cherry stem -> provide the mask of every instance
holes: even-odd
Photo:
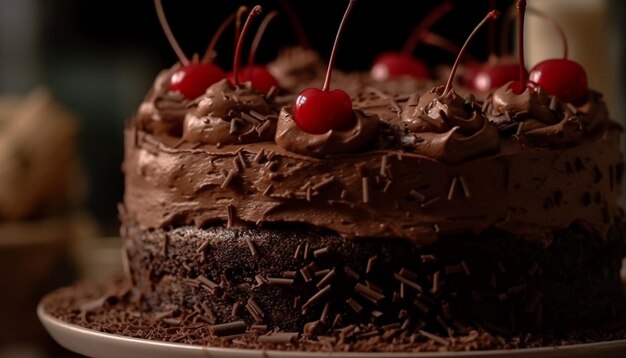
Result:
[[[278,14],[278,12],[274,10],[267,14],[260,24],[252,43],[248,58],[248,67],[251,69],[254,63],[254,59],[258,49],[261,40],[268,26],[271,22]]]
[[[165,15],[161,0],[154,0],[154,2],[160,24],[170,44],[177,56],[179,60],[184,66],[188,66],[191,63],[182,50],[180,46],[176,40],[172,32]]]
[[[568,58],[568,44],[567,37],[564,30],[560,24],[551,16],[544,12],[538,9],[532,7],[528,7],[527,10],[530,13],[550,22],[558,32],[563,44],[563,58],[566,59]]]
[[[446,1],[431,11],[418,25],[404,44],[402,52],[408,55],[412,55],[418,45],[429,31],[431,27],[445,15],[454,9],[454,5],[450,1]]]
[[[310,42],[303,25],[301,21],[291,3],[291,0],[279,0],[278,2],[282,9],[286,14],[296,34],[298,40],[300,44],[304,49],[308,49],[311,47]]]
[[[243,46],[243,41],[248,30],[251,24],[251,20],[262,12],[262,7],[259,5],[255,5],[252,9],[249,14],[239,36],[236,47],[235,51],[233,69],[233,78],[235,87],[240,85],[239,78],[239,70],[240,64],[241,50]]]
[[[517,12],[519,20],[518,23],[518,47],[519,65],[520,83],[522,84],[522,88],[525,88],[527,79],[526,76],[525,55],[524,52],[524,31],[525,13],[527,5],[526,0],[517,0]]]
[[[240,6],[237,11],[236,13],[235,32],[235,47],[236,47],[240,36],[241,30],[241,20],[243,15],[247,10],[248,12],[248,7],[244,6]]]
[[[489,25],[488,32],[488,54],[489,58],[493,58],[497,56],[496,53],[496,38],[495,34],[496,28],[496,23],[492,21]],[[492,10],[496,9],[497,5],[497,0],[491,0],[490,3],[490,9],[488,10]]]
[[[468,37],[462,47],[454,63],[453,67],[451,71],[442,95],[448,94],[452,89],[452,85],[458,66],[463,55],[470,41],[474,38],[476,34],[487,21],[497,19],[500,13],[496,10],[493,10],[488,13],[476,27]]]
[[[223,21],[211,39],[209,45],[202,58],[202,63],[208,63],[212,62],[213,56],[217,43],[221,37],[228,26],[232,23],[236,16],[236,13],[233,13],[227,18]]]
[[[329,91],[330,87],[331,77],[336,55],[337,46],[340,39],[343,33],[344,28],[348,17],[353,7],[357,0],[350,0],[342,19],[338,30],[336,36],[332,49],[331,55],[329,61],[324,83],[321,91]]]

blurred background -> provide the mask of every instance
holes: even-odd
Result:
[[[0,155],[0,188],[13,191],[15,205],[21,204],[24,195],[32,195],[32,210],[18,217],[0,216],[0,293],[15,289],[15,271],[30,272],[31,281],[20,280],[24,287],[38,287],[29,291],[33,301],[0,299],[0,313],[13,310],[15,302],[32,303],[15,319],[29,321],[39,296],[51,288],[71,282],[80,277],[102,276],[118,270],[117,240],[96,238],[118,236],[117,204],[123,196],[123,179],[120,168],[123,156],[122,134],[125,121],[132,117],[158,72],[178,61],[160,27],[152,1],[0,0],[0,150],[20,147],[38,158],[48,169],[34,175],[36,164],[20,161],[19,170],[12,170],[17,155]],[[626,79],[624,26],[626,3],[620,0],[532,0],[529,4],[550,14],[565,28],[570,44],[570,58],[582,63],[588,73],[591,87],[604,93],[614,119],[623,122],[626,112],[624,90]],[[203,53],[213,33],[220,23],[240,5],[262,4],[266,10],[292,8],[299,15],[312,47],[327,59],[347,0],[291,1],[163,0],[164,8],[173,31],[186,54]],[[367,70],[378,53],[388,50],[399,50],[415,26],[439,1],[361,0],[356,6],[339,49],[336,67],[347,70]],[[460,45],[493,4],[502,12],[506,12],[513,0],[455,0],[456,10],[434,25],[432,31]],[[526,43],[528,67],[544,59],[559,56],[562,47],[557,33],[544,21],[529,17]],[[282,47],[299,44],[285,12],[268,29],[257,57],[259,63],[270,62]],[[436,48],[420,45],[414,54],[430,64],[452,63],[454,56]],[[227,32],[217,47],[217,63],[224,68],[231,68],[234,38],[233,32]],[[7,342],[0,339],[0,356],[44,356],[52,354],[44,348],[19,350]],[[12,342],[27,342],[22,347],[36,347],[40,336],[35,325],[24,324],[23,332],[14,332]],[[471,56],[487,59],[487,31],[482,31],[470,47]],[[9,134],[10,122],[17,116],[31,119],[31,130],[21,129],[22,137]],[[38,259],[38,266],[49,265],[51,270],[22,270],[23,262],[32,262],[43,246],[50,256]],[[11,171],[11,181],[22,185],[19,190],[12,190],[1,179]],[[49,234],[45,239],[21,246],[16,243],[42,237],[42,232]],[[40,193],[56,192],[63,197],[40,199]],[[8,263],[3,257],[12,257],[16,263]]]

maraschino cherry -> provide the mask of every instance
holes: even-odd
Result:
[[[293,110],[294,120],[300,129],[305,132],[312,134],[322,134],[332,130],[341,130],[346,129],[353,125],[355,120],[351,98],[346,92],[340,89],[330,90],[330,86],[332,70],[336,55],[337,45],[343,32],[346,21],[356,1],[357,0],[350,0],[339,27],[332,50],[324,83],[322,89],[310,88],[303,90],[297,97],[295,101]]]
[[[472,32],[468,37],[462,47],[455,61],[450,73],[445,87],[443,91],[442,96],[446,95],[453,90],[453,83],[456,72],[460,63],[460,61],[464,54],[470,41],[474,38],[476,34],[484,25],[488,21],[497,19],[499,16],[499,12],[496,10],[491,10],[475,28]]]
[[[240,65],[241,53],[243,45],[244,40],[253,19],[262,13],[262,6],[257,5],[252,8],[249,14],[238,37],[237,43],[236,45],[233,65],[233,69],[232,73],[229,77],[234,86],[239,87],[243,78],[241,74]]]
[[[179,92],[189,99],[195,99],[204,93],[206,89],[216,82],[226,77],[226,73],[222,69],[208,61],[203,61],[199,63],[193,63],[186,57],[175,38],[166,19],[162,5],[161,0],[154,0],[155,5],[160,23],[170,44],[177,55],[182,66],[172,74],[169,89],[173,92]]]
[[[518,78],[519,74],[519,64],[515,59],[508,57],[498,57],[495,52],[495,23],[491,23],[489,30],[489,37],[488,41],[489,51],[489,58],[487,62],[477,67],[468,66],[465,70],[465,74],[463,77],[463,82],[471,92],[488,92]],[[496,7],[496,0],[489,2],[492,9]]]
[[[251,82],[252,87],[257,91],[263,93],[268,93],[273,88],[279,88],[279,83],[270,73],[265,66],[255,65],[254,62],[254,58],[263,35],[268,25],[278,14],[276,11],[272,11],[265,17],[260,25],[251,47],[248,59],[248,63],[246,67],[239,71],[238,78],[238,82]],[[234,83],[234,76],[232,72],[227,77]]]
[[[568,59],[568,46],[567,39],[561,27],[554,21],[553,21],[562,39],[564,50],[563,58],[557,59],[549,59],[536,64],[531,70],[529,76],[529,81],[532,86],[536,86],[555,96],[561,100],[576,105],[581,105],[586,101],[588,92],[587,74],[583,67],[578,63]],[[533,8],[533,12],[550,19],[550,17],[541,13],[537,10]]]
[[[401,52],[393,51],[383,53],[376,58],[370,72],[373,79],[379,81],[384,81],[406,75],[419,79],[426,79],[430,78],[428,67],[421,61],[417,59],[412,55],[417,45],[422,41],[432,25],[445,15],[454,9],[454,5],[451,2],[447,1],[432,10],[428,15],[415,29],[405,44]]]

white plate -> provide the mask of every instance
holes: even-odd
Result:
[[[50,335],[62,346],[77,353],[91,357],[140,358],[159,358],[163,357],[192,358],[282,358],[290,357],[299,358],[338,358],[342,357],[351,358],[417,358],[504,357],[524,358],[529,357],[600,357],[604,358],[617,357],[626,357],[626,340],[555,347],[512,350],[503,350],[460,352],[408,353],[350,353],[292,352],[269,350],[264,351],[258,350],[210,347],[195,345],[179,344],[133,338],[123,336],[104,333],[64,322],[46,313],[40,303],[37,312],[40,320]]]

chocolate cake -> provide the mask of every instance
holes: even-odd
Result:
[[[625,239],[623,211],[618,207],[623,169],[620,141],[621,127],[610,119],[601,95],[590,89],[584,103],[575,106],[536,88],[517,91],[511,82],[479,102],[473,95],[461,96],[450,87],[417,80],[410,91],[399,82],[378,85],[359,74],[338,76],[351,83],[352,125],[315,135],[303,130],[294,118],[294,93],[285,88],[258,94],[249,83],[238,84],[226,79],[213,84],[202,96],[192,101],[168,90],[173,68],[162,73],[125,131],[125,195],[120,210],[127,287],[113,300],[97,300],[83,315],[100,308],[106,302],[113,307],[134,307],[128,317],[148,315],[156,326],[198,329],[195,333],[164,337],[191,343],[231,344],[255,347],[268,343],[308,349],[318,343],[353,350],[414,350],[448,348],[462,349],[522,346],[520,337],[565,335],[615,325],[624,312],[624,296],[619,274]],[[272,72],[292,89],[302,83],[293,79],[304,72],[313,83],[319,71],[315,55],[302,53],[303,65],[280,70],[279,60]],[[483,334],[511,339],[476,343]],[[363,340],[385,343],[384,347],[363,345]]]

